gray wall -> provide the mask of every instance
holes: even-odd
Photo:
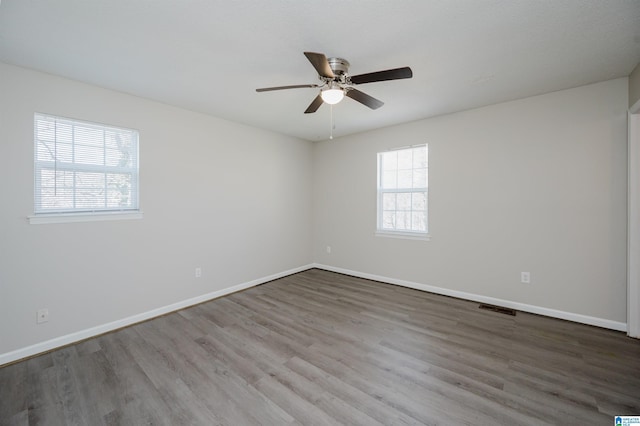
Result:
[[[314,258],[316,262],[335,268],[400,280],[618,322],[626,323],[626,233],[627,131],[626,120],[628,81],[624,78],[383,129],[314,144]],[[429,221],[431,242],[376,237],[376,153],[381,150],[425,142],[429,143]],[[531,272],[531,284],[520,284],[521,271]]]
[[[0,64],[0,327],[0,354],[94,327],[312,263],[311,216],[312,150],[311,143],[49,75]],[[140,133],[140,168],[142,220],[29,225],[26,217],[33,213],[33,112],[40,112],[138,129]],[[36,326],[35,310],[47,307],[50,312],[50,322]],[[194,278],[195,267],[202,267],[202,278]]]

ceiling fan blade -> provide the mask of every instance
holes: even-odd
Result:
[[[334,74],[325,55],[321,53],[308,52],[304,52],[304,54],[314,67],[320,76],[328,78],[335,78]]]
[[[377,109],[384,105],[383,102],[364,93],[356,89],[351,89],[346,91],[345,95],[359,102],[372,109]]]
[[[351,76],[351,82],[355,84],[360,84],[383,81],[401,79],[412,78],[413,74],[411,68],[407,67],[399,68],[381,71]]]
[[[308,107],[304,112],[305,114],[312,113],[316,112],[321,105],[322,105],[323,101],[319,93],[317,96]]]
[[[320,87],[319,85],[315,84],[307,84],[305,85],[298,85],[280,86],[274,87],[260,88],[256,89],[256,93],[257,92],[273,91],[278,90],[292,89],[299,88],[315,88]]]

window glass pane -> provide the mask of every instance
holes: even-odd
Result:
[[[54,151],[51,147],[52,144],[46,141],[41,140],[37,143],[36,150],[36,156],[38,160],[43,161],[54,161],[55,157]]]
[[[56,157],[58,162],[70,163],[74,163],[74,158],[73,145],[69,143],[57,143],[54,147]]]
[[[397,210],[411,210],[411,193],[400,193],[398,194],[397,195]]]
[[[51,142],[55,140],[55,124],[52,122],[44,120],[36,122],[35,132],[36,130],[36,139],[45,142]]]
[[[398,151],[398,169],[411,169],[412,167],[412,150],[402,150]]]
[[[412,205],[411,207],[413,211],[422,211],[426,210],[426,193],[422,192],[415,192],[411,194],[412,200]]]
[[[419,147],[413,149],[413,168],[426,168],[427,166],[427,152],[425,147]]]
[[[132,193],[132,176],[129,174],[107,174],[109,199],[107,201],[110,207],[126,207],[130,206]]]
[[[427,187],[427,170],[426,168],[423,168],[419,169],[414,169],[413,172],[413,178],[412,187],[415,188],[423,188]]]
[[[89,145],[97,147],[102,147],[104,139],[102,130],[94,128],[89,127],[85,127],[76,125],[74,131],[75,143],[78,144]]]
[[[398,157],[397,152],[393,151],[389,152],[386,152],[382,154],[382,169],[386,171],[391,170],[396,170],[397,168],[397,161]]]
[[[104,151],[102,147],[97,147],[82,145],[76,145],[75,150],[75,163],[87,164],[100,165],[104,165]]]
[[[74,182],[74,173],[62,170],[58,170],[57,172],[52,169],[41,169],[40,174],[40,184],[42,187],[53,188],[62,188],[66,187],[73,188]]]
[[[400,211],[396,212],[396,228],[394,229],[401,230],[410,230],[411,228],[411,213],[409,212],[403,211]]]
[[[105,178],[104,173],[80,172],[76,172],[76,188],[104,188],[105,184]]]
[[[384,193],[383,196],[383,210],[395,210],[396,208],[396,194],[394,193]]]
[[[386,189],[390,189],[397,188],[397,176],[395,171],[386,171],[388,172],[383,172],[382,185],[382,187]]]
[[[115,167],[120,165],[120,163],[122,155],[121,151],[117,149],[106,149],[105,152],[105,165]],[[126,165],[126,161],[124,165],[125,167]]]
[[[69,144],[73,144],[73,126],[68,123],[57,123],[55,126],[55,130],[56,140],[58,144],[62,143]]]
[[[101,209],[104,205],[104,197],[105,197],[103,188],[78,188],[76,191],[76,196],[75,209]]]
[[[389,212],[385,211],[384,213],[383,211],[383,219],[382,228],[384,229],[391,230],[395,229],[395,212]]]
[[[424,212],[412,212],[412,227],[411,229],[415,231],[426,231],[426,216]]]
[[[106,132],[105,135],[106,164],[111,166],[126,167],[130,167],[133,157],[131,150],[133,146],[133,142],[130,134],[117,134],[113,132]]]
[[[107,195],[107,207],[118,208],[122,207],[126,207],[130,205],[130,201],[131,195],[130,191],[126,191],[121,189],[119,190],[108,190]]]
[[[48,210],[57,209],[73,209],[73,188],[71,187],[66,188],[62,187],[57,188],[43,188],[41,192],[41,199],[42,209]]]
[[[410,169],[408,170],[399,170],[398,172],[398,176],[397,187],[400,188],[411,188],[412,186],[412,170]]]

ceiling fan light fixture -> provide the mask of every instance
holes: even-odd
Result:
[[[311,84],[280,86],[258,88],[255,92],[263,92],[279,90],[302,88],[321,88],[319,92],[304,112],[306,114],[315,113],[323,103],[334,105],[342,101],[345,96],[373,110],[383,107],[383,102],[358,90],[354,86],[367,83],[412,78],[414,72],[408,67],[396,68],[356,75],[348,75],[350,64],[346,59],[333,57],[328,58],[322,53],[310,52],[303,52],[318,74],[319,84]]]
[[[328,88],[321,91],[321,97],[324,102],[328,104],[333,105],[338,103],[345,97],[344,90],[332,85]]]

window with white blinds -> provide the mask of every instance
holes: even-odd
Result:
[[[34,123],[35,192],[34,209],[36,215],[71,213],[97,214],[138,211],[139,186],[138,145],[138,131],[42,114],[35,114]]]
[[[428,155],[427,144],[388,151],[378,153],[378,202],[377,213],[378,233],[423,237],[427,235],[428,229],[427,211],[428,191]]]

